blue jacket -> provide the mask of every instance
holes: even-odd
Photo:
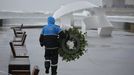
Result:
[[[48,25],[45,25],[42,30],[41,34],[45,36],[46,35],[56,35],[56,36],[63,30],[57,25],[55,25],[55,19],[54,18],[50,16],[49,18],[48,16]]]
[[[59,33],[63,30],[57,25],[55,25],[55,19],[54,18],[50,16],[49,18],[48,16],[48,25],[44,25],[44,26],[41,32],[40,38],[40,42],[41,46],[45,45],[47,47],[57,47],[58,45],[58,37]]]

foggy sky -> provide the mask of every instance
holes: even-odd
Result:
[[[60,8],[60,6],[65,4],[77,1],[88,1],[96,5],[100,6],[102,3],[101,4],[102,0],[0,0],[0,11],[17,11],[30,12],[45,11],[45,12],[48,11],[53,12],[59,8]]]

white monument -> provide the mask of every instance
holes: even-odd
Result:
[[[91,27],[95,28],[94,27],[98,30],[98,35],[103,36],[111,36],[112,31],[113,27],[112,25],[107,19],[105,15],[105,12],[103,10],[99,9],[99,7],[87,1],[76,1],[78,2],[68,4],[63,6],[56,11],[53,15],[53,17],[56,17],[54,18],[60,21],[60,25],[65,25],[67,27],[71,27],[72,25],[76,26],[76,24],[74,23],[79,22],[80,27],[83,33],[85,33],[87,28],[89,27],[93,28]],[[80,12],[82,13],[77,13]]]

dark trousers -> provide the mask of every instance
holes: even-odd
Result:
[[[50,70],[49,69],[51,65],[51,72],[53,73],[57,73],[57,69],[58,57],[58,48],[54,49],[45,49],[45,66],[46,70]]]

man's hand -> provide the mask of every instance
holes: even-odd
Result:
[[[40,43],[40,46],[43,47],[43,44]]]
[[[44,39],[44,35],[41,34],[39,40],[41,48],[42,47],[43,47],[42,41],[43,43]]]
[[[43,45],[40,46],[43,47]]]

